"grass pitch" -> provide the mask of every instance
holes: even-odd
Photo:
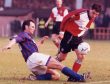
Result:
[[[27,68],[26,63],[25,63],[21,53],[18,46],[16,45],[12,47],[13,48],[4,52],[0,52],[0,84],[45,84],[68,84],[70,83],[75,84],[77,83],[70,82],[66,82],[67,78],[67,77],[62,74],[61,73],[61,77],[59,81],[30,81],[23,78],[27,77],[31,73]],[[81,73],[85,72],[90,71],[92,75],[92,79],[88,80],[87,81],[85,84],[110,84],[110,41],[102,41],[90,40],[86,40],[90,45],[91,46],[91,50],[85,58],[85,59],[79,72],[80,73]],[[57,49],[54,44],[53,44],[51,40],[46,40],[44,44],[41,47],[40,45],[39,51],[46,54],[49,54],[53,56],[57,53]],[[70,52],[68,55],[67,59],[63,62],[62,63],[71,68],[76,58],[76,56],[74,52]],[[8,38],[0,38],[0,48],[4,46],[8,42]],[[36,41],[39,39],[35,39]]]

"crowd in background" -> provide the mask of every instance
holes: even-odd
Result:
[[[21,0],[23,1],[19,0],[13,0],[12,3],[12,7],[15,8],[26,8],[37,9],[41,9],[39,8],[44,9],[49,9],[55,6],[55,1],[53,0]],[[65,6],[73,8],[74,6],[74,1],[73,0],[69,0],[68,2],[68,0],[64,0],[65,3],[64,4]],[[4,0],[0,0],[0,6],[3,6],[4,2]]]
[[[103,12],[99,15],[100,16],[96,18],[95,22],[92,26],[91,28],[93,29],[96,28],[100,28],[102,27],[106,28],[110,27],[110,4],[109,6],[110,0],[83,0],[83,8],[88,8],[89,10],[90,5],[94,4],[92,3],[97,3],[101,4],[103,8]],[[47,10],[47,9],[51,11],[51,10],[55,5],[55,1],[53,0],[21,0],[23,1],[19,0],[12,0],[12,7],[10,8],[20,8],[31,9],[37,11],[41,11],[42,9],[45,13],[39,15],[48,14],[49,17],[49,12],[48,13],[43,10]],[[76,3],[75,1],[77,0],[63,0],[64,2],[63,4],[69,11],[74,10],[75,10]],[[2,7],[5,8],[4,5],[4,1],[6,0],[0,0],[0,10],[3,10]],[[39,20],[45,19],[49,18],[47,17],[43,18],[39,18],[38,16]],[[50,23],[50,28],[51,26],[50,31],[52,27],[52,26]],[[35,14],[36,16],[36,13]]]
[[[38,9],[50,9],[54,7],[55,5],[55,1],[53,0],[21,0],[23,1],[19,0],[12,0],[12,8],[23,8]],[[110,26],[109,22],[110,24],[110,8],[105,9],[106,6],[103,6],[104,13],[103,13],[96,19],[95,24],[96,22],[96,27],[109,27]],[[83,8],[89,8],[90,5],[95,2],[96,3],[98,3],[106,5],[109,4],[106,2],[110,2],[109,0],[104,1],[106,0],[83,0]],[[69,10],[74,10],[75,9],[75,0],[74,1],[72,0],[71,0],[67,1],[69,0],[64,0],[64,4],[68,9]],[[5,0],[0,0],[0,7],[4,7],[3,6]]]
[[[95,23],[96,23],[96,27],[102,27],[106,28],[110,27],[110,8],[106,8],[108,9],[105,11],[105,13],[100,14],[100,16],[96,18]]]

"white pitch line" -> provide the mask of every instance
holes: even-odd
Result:
[[[97,82],[93,82],[81,83],[82,84],[99,84],[106,83],[110,84],[110,81],[95,81]]]

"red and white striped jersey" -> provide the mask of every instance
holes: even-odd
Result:
[[[74,11],[70,12],[67,16],[66,15],[61,24],[61,30],[63,31],[67,31],[74,35],[75,36],[81,37],[79,36],[81,36],[85,33],[86,29],[87,31],[94,19],[95,18],[89,18],[89,15],[87,9],[79,9]],[[74,16],[72,19],[73,14]]]
[[[59,7],[61,8],[54,7],[52,10],[52,12],[50,16],[52,18],[53,18],[54,21],[61,22],[66,15],[68,14],[68,10],[64,7]]]

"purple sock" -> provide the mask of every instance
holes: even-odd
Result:
[[[76,81],[80,81],[85,79],[80,75],[73,71],[69,68],[68,67],[64,67],[62,70],[62,73],[65,74],[65,75],[70,77],[71,78],[75,79]]]
[[[36,76],[37,80],[51,80],[52,79],[52,75],[50,73],[46,73],[46,74]]]

